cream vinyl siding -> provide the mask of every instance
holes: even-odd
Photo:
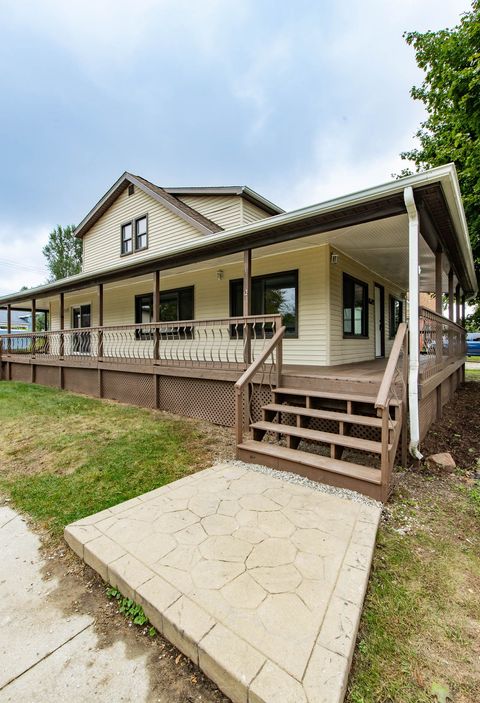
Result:
[[[326,331],[328,315],[327,301],[328,293],[328,246],[321,246],[253,260],[253,276],[292,270],[298,270],[298,339],[284,339],[284,362],[294,364],[325,364],[328,347]],[[223,266],[224,280],[217,280],[218,266],[176,274],[160,273],[161,291],[194,285],[194,318],[199,319],[226,318],[230,316],[229,280],[241,278],[243,274],[243,265],[239,263]],[[135,323],[135,295],[152,292],[152,276],[104,285],[104,326],[131,324]],[[90,303],[92,307],[92,326],[98,325],[98,301],[96,289],[65,296],[65,327],[71,328],[71,306]],[[59,329],[59,305],[57,300],[51,300],[51,329]],[[135,341],[137,347],[145,342]]]
[[[208,218],[226,230],[234,228],[243,224],[242,219],[241,196],[217,196],[211,195],[205,196],[189,195],[180,197],[182,201]]]
[[[73,329],[72,320],[73,308],[82,305],[91,305],[91,326],[98,326],[98,293],[96,288],[91,288],[77,293],[65,294],[64,303],[64,329]],[[60,321],[60,306],[59,297],[50,300],[49,306],[50,314],[50,330],[61,330]],[[65,354],[72,354],[72,336],[66,334],[64,342]],[[97,351],[96,344],[96,336],[91,337],[91,353],[95,355]],[[53,342],[54,349],[59,342],[57,337]]]
[[[333,365],[375,359],[374,306],[368,305],[369,339],[343,339],[343,272],[368,284],[368,298],[374,299],[374,282],[384,286],[385,292],[385,352],[388,357],[393,341],[389,338],[390,294],[402,299],[406,311],[405,294],[400,289],[342,253],[324,245],[253,259],[252,276],[294,270],[298,270],[298,339],[284,339],[284,361],[288,364],[317,365]],[[218,263],[210,268],[207,262],[193,270],[174,272],[162,272],[160,276],[161,291],[194,285],[194,319],[226,318],[230,316],[229,281],[243,277],[242,262],[222,265],[223,279],[217,280]],[[104,325],[109,326],[131,324],[135,323],[135,295],[153,292],[152,275],[104,285]],[[93,288],[78,293],[65,295],[65,328],[71,328],[71,308],[75,305],[92,304],[92,326],[98,326],[98,305],[97,290]],[[59,299],[53,297],[50,301],[51,329],[59,329]],[[132,348],[148,347],[147,343],[135,339]],[[338,264],[330,264],[330,253],[338,253]]]
[[[404,301],[404,318],[406,309],[405,298],[405,293],[397,287],[339,251],[331,247],[331,253],[338,253],[338,264],[330,264],[330,352],[329,365],[335,365],[375,359],[375,309],[373,304],[368,304],[368,338],[343,338],[343,272],[368,284],[368,298],[373,300],[375,295],[374,284],[377,283],[383,286],[385,290],[384,303],[385,327],[385,357],[389,355],[393,341],[390,337],[390,332],[389,328],[390,320],[389,296],[392,295]]]
[[[181,200],[226,230],[263,219],[269,216],[264,210],[251,203],[241,196],[193,196],[182,196]]]
[[[271,216],[259,207],[250,202],[244,198],[242,198],[242,203],[243,217],[242,224],[248,224]]]
[[[91,304],[91,326],[98,326],[98,293],[96,288],[90,288],[74,293],[66,293],[64,299],[64,315],[65,329],[72,329],[72,308],[78,306]],[[59,297],[50,300],[49,308],[50,312],[50,329],[55,330],[60,330],[60,306]]]
[[[163,254],[181,245],[196,241],[205,235],[176,215],[138,188],[135,188],[135,193],[129,197],[126,189],[84,237],[84,248],[83,271],[88,272],[103,269],[123,263],[131,263],[151,256],[156,253]],[[121,225],[144,215],[148,216],[148,248],[122,257],[120,251],[121,239]]]

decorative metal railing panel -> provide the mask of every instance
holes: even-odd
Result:
[[[464,357],[466,353],[466,333],[464,328],[452,321],[424,307],[419,308],[419,341],[420,363],[420,373],[423,380],[431,377],[451,363]]]
[[[154,364],[168,366],[245,369],[260,355],[281,325],[281,317],[277,315],[256,316],[182,321],[58,330],[42,332],[25,332],[2,335],[0,339],[0,352],[4,358],[12,360],[20,356],[24,358],[51,361],[70,360],[82,366],[94,365],[101,361],[106,363],[147,365]]]

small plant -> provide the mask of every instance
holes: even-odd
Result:
[[[143,626],[150,623],[141,606],[131,599],[123,596],[122,595],[119,590],[109,585],[106,589],[106,593],[107,597],[116,601],[118,605],[118,612],[123,613],[125,617],[137,626]],[[155,627],[150,626],[148,630],[148,635],[153,638],[157,633]]]

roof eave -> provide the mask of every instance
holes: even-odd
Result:
[[[456,236],[461,247],[463,258],[467,265],[472,293],[478,291],[467,227],[455,168],[453,163],[391,182],[375,187],[286,213],[264,219],[226,231],[208,236],[208,245],[222,244],[247,235],[267,233],[271,229],[280,225],[291,224],[300,224],[310,217],[336,211],[355,205],[359,205],[400,193],[408,186],[417,187],[428,184],[441,183],[444,188],[449,209],[454,223]],[[0,305],[53,291],[69,282],[75,284],[84,278],[88,279],[92,274],[78,274],[78,275],[44,286],[29,290],[27,296],[19,292],[0,298]],[[200,242],[190,243],[171,252],[170,255],[180,255],[191,250],[199,249],[207,244],[203,238]],[[128,277],[128,266],[121,266],[103,270],[96,275],[124,271]],[[142,262],[161,261],[162,257],[153,257]]]
[[[202,217],[203,222],[199,222],[195,217],[179,207],[177,208],[172,202],[150,188],[147,184],[133,174],[126,171],[122,175],[97,203],[81,222],[75,230],[75,235],[81,239],[109,208],[120,194],[127,187],[127,183],[133,184],[172,212],[186,221],[192,226],[203,234],[209,235],[222,230],[216,223],[211,222],[211,226],[208,226],[208,218]]]
[[[256,205],[272,216],[285,213],[285,211],[274,203],[247,186],[212,186],[200,187],[191,186],[189,187],[169,187],[164,190],[174,195],[199,195],[214,196],[231,195],[242,196],[254,205]]]

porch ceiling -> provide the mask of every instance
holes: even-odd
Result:
[[[408,215],[401,215],[396,217],[363,224],[330,233],[329,243],[333,246],[379,275],[394,283],[404,290],[408,290],[409,247],[408,240]],[[421,291],[432,293],[435,289],[435,256],[423,237],[419,238],[419,253],[420,273],[419,282]],[[445,257],[445,268],[443,276],[444,290],[448,291],[448,263]]]

